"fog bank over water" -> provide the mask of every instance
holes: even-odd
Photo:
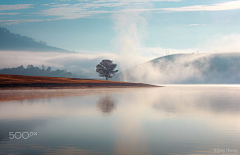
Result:
[[[124,56],[111,53],[97,54],[82,54],[78,53],[64,54],[66,53],[61,54],[53,52],[42,52],[10,51],[0,51],[0,68],[8,68],[17,67],[21,65],[25,67],[30,64],[41,67],[43,65],[52,67],[52,69],[65,69],[73,73],[84,75],[90,78],[96,78],[99,76],[96,72],[96,65],[103,59],[110,59],[119,66],[117,68],[123,71],[116,75],[110,80],[119,80],[131,82],[140,82],[154,84],[240,84],[240,53],[226,53],[202,54],[198,53],[192,54],[178,54],[161,57],[152,60],[153,56],[145,57],[142,55],[137,55],[126,58]]]
[[[121,80],[131,82],[141,82],[155,84],[240,84],[240,53],[220,53],[218,54],[182,54],[170,55],[163,57],[158,58],[148,62],[128,69],[120,73],[116,76],[114,80]]]
[[[46,67],[51,66],[52,70],[59,69],[66,69],[71,72],[76,74],[80,74],[86,76],[90,78],[95,78],[99,76],[96,72],[96,65],[100,63],[104,59],[109,59],[118,65],[116,69],[123,69],[119,67],[123,64],[124,70],[134,65],[143,63],[152,59],[152,57],[145,57],[140,55],[138,56],[128,56],[132,59],[129,62],[125,57],[118,55],[114,53],[101,52],[101,54],[92,54],[70,53],[47,52],[41,52],[19,51],[0,51],[0,69],[7,68],[14,68],[22,65],[25,67],[32,64],[33,66],[42,68],[42,64]]]

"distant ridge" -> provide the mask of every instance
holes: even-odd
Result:
[[[75,53],[75,52],[59,48],[50,46],[48,46],[45,42],[41,41],[37,42],[35,39],[17,34],[11,33],[8,29],[0,27],[0,50],[6,50],[25,51],[47,52],[49,51],[58,52],[71,53]]]
[[[112,80],[116,80],[128,82],[137,82],[155,84],[240,84],[240,53],[208,53],[204,54],[175,54],[157,58],[145,63],[132,67],[121,72],[113,77]]]

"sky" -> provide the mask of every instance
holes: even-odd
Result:
[[[130,39],[136,44],[138,51],[145,50],[146,55],[148,50],[161,50],[163,53],[170,49],[170,53],[175,50],[192,49],[193,53],[195,49],[201,50],[205,49],[216,42],[219,38],[230,37],[233,41],[240,33],[239,25],[240,23],[240,0],[152,0],[20,0],[0,0],[0,26],[8,29],[12,32],[25,36],[31,37],[39,41],[45,41],[49,45],[75,51],[82,53],[101,53],[105,52],[112,53],[118,53],[120,44],[119,38],[128,35]],[[209,48],[213,52],[218,49]]]
[[[71,71],[80,72],[91,77],[97,77],[95,70],[95,65],[103,59],[110,59],[117,63],[120,71],[128,68],[168,54],[187,53],[215,53],[240,52],[240,0],[20,0],[0,0],[0,27],[4,27],[14,33],[33,38],[37,41],[43,41],[52,46],[78,52],[79,54],[68,55],[53,53],[46,54],[26,52],[21,54],[16,52],[10,53],[7,51],[1,53],[0,64],[0,68],[11,67],[16,67],[23,64],[25,67],[29,64],[36,66],[47,65],[57,68],[65,68]]]

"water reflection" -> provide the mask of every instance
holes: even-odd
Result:
[[[116,103],[114,99],[110,94],[109,96],[107,92],[105,96],[100,98],[97,102],[97,106],[103,114],[108,114],[112,113],[115,108],[116,110],[116,105],[115,105]]]
[[[78,90],[67,90],[56,92],[54,91],[50,92],[51,96],[47,95],[49,92],[39,92],[44,98],[35,98],[39,91],[21,94],[15,93],[15,96],[20,96],[20,100],[12,100],[5,94],[5,100],[0,102],[0,154],[16,153],[17,154],[51,154],[125,154],[214,154],[214,148],[225,149],[227,148],[240,150],[240,89],[236,88],[206,88],[167,87],[163,88],[139,89],[126,89],[86,90],[75,92]],[[20,132],[22,131],[37,131],[39,136],[26,140],[8,140],[8,132]]]
[[[9,132],[28,132],[26,131],[32,132],[34,128],[38,127],[36,126],[41,126],[45,124],[46,124],[46,120],[39,119],[27,120],[1,120],[0,118],[0,144],[2,140],[3,141],[9,141]]]
[[[161,93],[153,104],[153,108],[156,109],[167,112],[168,113],[182,114],[197,113],[202,112],[214,114],[225,114],[229,115],[229,114],[233,115],[238,114],[240,113],[240,106],[239,102],[240,100],[240,96],[238,95],[240,91],[240,89],[232,89],[224,88],[226,89],[207,88],[209,89],[203,88],[194,89],[192,88],[185,88],[184,92],[183,90],[182,92],[181,88],[173,88],[173,90],[170,89],[165,92],[161,92]],[[154,94],[149,97],[149,98],[153,98],[154,95],[158,96]]]

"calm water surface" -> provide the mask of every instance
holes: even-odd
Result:
[[[195,86],[172,86],[160,88],[120,89],[52,90],[10,90],[0,91],[0,154],[111,154],[172,154],[240,154],[240,86],[207,86],[203,87]],[[17,135],[14,139],[10,139],[10,132]],[[32,131],[38,134],[26,138]],[[21,134],[25,132],[21,138]]]

